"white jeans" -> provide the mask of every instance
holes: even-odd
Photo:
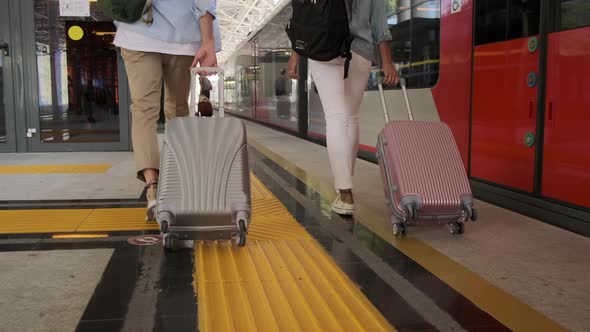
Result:
[[[353,52],[353,56],[350,65],[348,78],[344,81],[344,61],[341,57],[328,62],[309,60],[309,66],[312,77],[317,87],[325,115],[327,143],[328,152],[336,189],[349,189],[353,187],[352,178],[358,151],[359,137],[359,113],[363,95],[366,89],[371,66],[370,61]]]

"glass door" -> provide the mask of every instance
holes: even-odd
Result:
[[[116,29],[111,19],[99,11],[96,2],[90,2],[90,16],[60,16],[59,2],[50,0],[21,1],[24,23],[23,40],[31,41],[23,46],[24,57],[30,71],[25,75],[37,81],[37,87],[31,95],[29,102],[29,118],[27,126],[27,133],[32,151],[79,151],[130,150],[129,130],[128,93],[123,62],[113,42]]]
[[[1,10],[0,13],[0,152],[16,152],[16,146],[14,110],[14,102],[12,68],[10,29],[10,23],[9,10]],[[0,0],[0,8],[8,9],[8,0]]]

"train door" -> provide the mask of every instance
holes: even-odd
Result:
[[[11,28],[9,20],[9,14],[10,10],[2,10],[0,13],[0,152],[16,152],[15,114],[14,109],[13,84],[12,51],[11,47],[12,45],[10,36]],[[0,6],[3,8],[9,8],[8,0],[0,0]]]
[[[472,131],[470,172],[473,178],[582,207],[590,208],[590,93],[590,26],[590,2],[586,0],[475,0],[475,41],[473,67]],[[540,51],[544,45],[546,52]]]
[[[545,108],[542,184],[542,195],[555,199],[590,208],[590,57],[590,0],[562,0],[555,2],[558,7],[552,10],[556,14],[553,32],[548,34],[547,73]]]
[[[476,0],[473,71],[472,128],[471,161],[471,177],[528,192],[533,192],[535,170],[535,148],[537,99],[539,94],[538,79],[540,60],[539,52],[540,0]]]

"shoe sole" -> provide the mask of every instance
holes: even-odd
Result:
[[[155,204],[151,206],[148,206],[146,213],[146,217],[145,221],[148,223],[156,222],[156,206]]]

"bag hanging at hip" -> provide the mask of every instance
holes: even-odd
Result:
[[[140,20],[150,26],[153,22],[153,11],[152,0],[98,0],[98,7],[107,15],[114,19],[113,20],[125,23],[134,23]]]

